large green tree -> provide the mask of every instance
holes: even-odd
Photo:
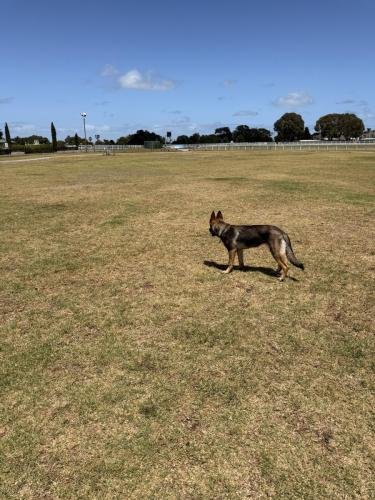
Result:
[[[150,131],[139,129],[136,133],[129,136],[128,144],[131,145],[144,145],[144,142],[149,141],[159,141],[160,143],[164,143],[164,138],[157,134],[153,132],[148,132]]]
[[[236,127],[236,128],[233,132],[233,138],[234,142],[248,142],[248,138],[250,128],[246,125],[240,125]]]
[[[200,142],[200,135],[199,133],[195,133],[191,135],[189,139],[190,140],[190,144],[199,144]]]
[[[80,138],[77,133],[75,136],[67,136],[64,141],[66,145],[73,145],[78,146],[79,144],[84,142],[84,139]]]
[[[262,128],[251,128],[246,125],[239,125],[233,132],[233,138],[234,142],[272,142],[271,134],[269,130]]]
[[[298,114],[293,112],[291,113],[286,113],[277,120],[274,125],[274,130],[278,133],[274,141],[281,142],[290,142],[299,140],[303,138],[305,130],[303,118]]]
[[[127,145],[129,143],[130,137],[131,136],[122,136],[117,139],[116,144],[121,145]]]
[[[334,138],[338,138],[341,136],[340,125],[340,114],[334,113],[332,114],[328,114],[321,117],[317,120],[315,127],[315,131],[319,132],[322,139],[325,138],[331,140]]]
[[[179,135],[174,142],[174,144],[189,144],[189,137],[186,135]]]
[[[364,133],[365,127],[363,121],[358,117],[354,114],[350,113],[345,113],[342,118],[342,134],[345,138],[347,140],[354,138],[357,139]]]
[[[224,142],[222,143],[231,142],[232,140],[232,133],[229,127],[220,127],[215,129],[216,142]]]
[[[344,138],[348,140],[352,138],[357,138],[361,136],[365,129],[363,121],[354,114],[350,113],[345,113],[341,114],[335,113],[322,116],[318,119],[315,126],[315,130],[320,133],[322,138],[326,138],[330,140]]]
[[[224,142],[228,142],[225,140],[226,141],[221,140],[218,140],[218,136],[215,134],[204,134],[199,136],[199,143],[204,144],[212,144],[220,142],[220,143]]]
[[[57,151],[57,138],[56,129],[53,122],[51,122],[51,131],[52,147],[52,151],[55,152]]]

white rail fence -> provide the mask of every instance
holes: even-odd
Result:
[[[249,150],[291,150],[295,151],[318,150],[338,151],[347,150],[375,150],[375,142],[370,143],[366,142],[337,142],[321,141],[323,142],[309,143],[300,142],[282,143],[227,143],[205,144],[189,144],[167,145],[161,150],[183,150],[206,151]],[[141,145],[79,145],[79,151],[96,152],[103,152],[142,151],[146,149]],[[160,152],[160,149],[155,150]]]
[[[354,150],[375,149],[375,143],[345,142],[333,142],[324,141],[317,143],[302,143],[298,142],[284,143],[245,143],[211,144],[203,144],[189,145],[183,146],[188,149],[197,150],[213,151],[234,150],[292,150],[296,151],[317,150],[331,150],[335,151],[342,150]]]
[[[90,152],[97,151],[95,152],[116,151],[129,151],[136,150],[136,151],[145,149],[143,145],[93,145],[89,144],[91,145],[79,145],[79,151],[86,151],[86,150]]]

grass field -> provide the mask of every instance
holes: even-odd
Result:
[[[235,152],[213,153],[175,153],[121,154],[110,157],[87,155],[21,163],[0,161],[1,191],[0,209],[1,223],[1,324],[0,497],[36,499],[79,498],[153,498],[210,499],[239,498],[331,499],[374,498],[374,352],[373,317],[375,152]],[[276,224],[289,233],[296,255],[306,266],[305,273],[292,266],[290,279],[281,284],[273,274],[274,262],[266,247],[245,251],[245,272],[236,269],[228,276],[218,272],[227,261],[227,253],[218,239],[209,236],[208,222],[211,211],[221,209],[229,223]]]

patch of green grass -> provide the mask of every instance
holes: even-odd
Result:
[[[123,226],[127,221],[131,217],[136,215],[140,213],[140,208],[136,204],[132,203],[125,203],[122,213],[117,214],[113,215],[103,223],[103,225],[114,226]]]
[[[48,364],[52,362],[54,353],[53,344],[51,340],[39,342],[36,338],[32,344],[13,352],[11,344],[8,342],[0,346],[0,352],[2,353],[3,361],[1,369],[0,384],[3,390],[8,389],[22,388],[23,384],[27,384],[31,390],[33,382],[38,379],[38,384],[43,376],[43,372]]]
[[[373,208],[375,201],[375,196],[374,194],[363,192],[365,193],[351,192],[344,192],[340,193],[337,193],[338,198],[339,196],[340,201],[356,205],[366,205],[370,207],[371,205]]]
[[[289,179],[285,179],[281,180],[270,180],[265,181],[267,188],[273,191],[279,191],[289,193],[295,193],[302,194],[309,191],[309,187],[307,183],[299,182],[301,181],[296,181]]]

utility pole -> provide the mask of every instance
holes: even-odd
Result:
[[[87,113],[83,112],[82,111],[81,115],[83,119],[84,134],[85,140],[85,150],[87,154],[87,146],[86,129],[85,121],[86,119]]]

